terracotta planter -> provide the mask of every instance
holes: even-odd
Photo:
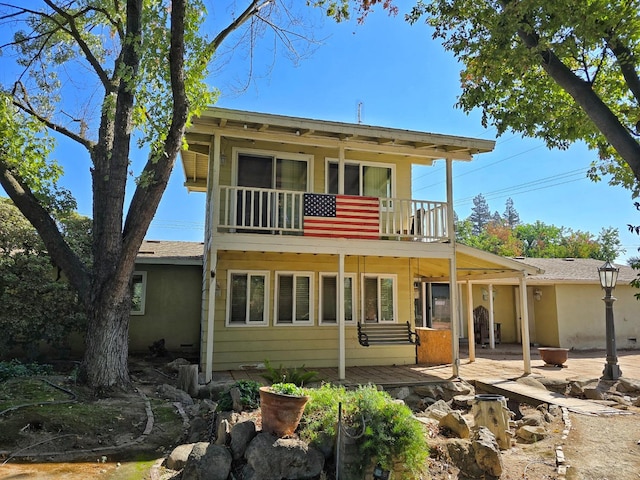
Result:
[[[295,431],[301,419],[306,404],[309,400],[309,396],[292,396],[275,393],[270,391],[270,387],[260,387],[260,406],[262,418],[262,430],[278,437],[291,436]]]
[[[540,354],[543,361],[547,364],[552,365],[561,366],[567,361],[569,348],[553,347],[539,347],[538,350]]]

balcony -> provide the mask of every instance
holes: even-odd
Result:
[[[338,195],[312,194],[304,192],[233,186],[220,186],[219,191],[219,215],[218,232],[317,236],[339,238],[362,238],[382,240],[404,240],[424,242],[440,242],[448,240],[447,223],[447,202],[392,198],[378,198]],[[310,228],[313,222],[323,224],[317,229]]]

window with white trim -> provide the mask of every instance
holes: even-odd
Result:
[[[363,274],[362,285],[363,292],[362,299],[363,321],[371,323],[386,322],[394,322],[397,318],[397,309],[396,275],[379,275]]]
[[[132,276],[131,291],[131,304],[130,315],[144,315],[145,313],[146,290],[147,276],[147,272],[141,271],[135,271]]]
[[[320,324],[331,325],[336,325],[338,322],[338,305],[337,301],[338,283],[338,276],[334,273],[320,273],[320,291],[319,314]],[[351,274],[345,274],[344,279],[344,295],[345,323],[351,323],[355,322],[354,309],[355,279],[355,275]]]
[[[275,308],[274,318],[277,325],[313,324],[313,312],[312,308],[313,304],[313,278],[312,273],[292,272],[278,272],[276,275]]]
[[[256,326],[268,324],[268,302],[269,276],[268,272],[260,271],[229,271],[228,278],[227,321],[227,326]]]
[[[344,195],[365,196],[384,198],[394,198],[393,177],[394,166],[374,163],[346,161],[344,168]],[[332,159],[327,161],[327,181],[326,192],[332,194],[338,194],[340,181],[338,162]]]

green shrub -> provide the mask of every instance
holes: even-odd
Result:
[[[373,385],[359,387],[355,390],[347,390],[343,387],[326,384],[317,389],[310,389],[307,393],[311,398],[305,410],[301,425],[300,437],[312,444],[320,438],[321,434],[335,436],[338,417],[338,404],[342,402],[342,422],[351,431],[363,434],[357,441],[361,473],[374,460],[387,470],[392,470],[395,462],[401,462],[406,470],[406,478],[417,478],[424,470],[428,454],[428,447],[425,432],[421,424],[413,418],[411,410],[404,404],[393,400],[386,392],[377,390]]]
[[[294,396],[304,396],[305,392],[301,387],[296,385],[293,383],[275,383],[271,385],[271,391],[278,394]]]
[[[217,411],[229,411],[233,410],[233,403],[230,392],[232,388],[238,388],[243,406],[245,409],[256,409],[259,405],[259,389],[262,385],[256,381],[248,380],[241,380],[234,383],[221,394],[218,400]]]
[[[0,381],[4,381],[10,378],[19,377],[23,377],[39,375],[47,375],[53,372],[52,366],[47,364],[29,363],[25,364],[16,359],[9,361],[0,361]]]
[[[318,372],[316,371],[306,371],[304,363],[301,367],[286,368],[281,365],[277,368],[273,367],[268,360],[265,360],[265,364],[266,372],[261,376],[271,384],[278,383],[292,383],[300,387],[302,387],[309,383],[319,381]]]

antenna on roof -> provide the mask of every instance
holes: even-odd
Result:
[[[363,104],[363,102],[362,101],[358,101],[357,104],[357,122],[358,124],[362,124]]]

